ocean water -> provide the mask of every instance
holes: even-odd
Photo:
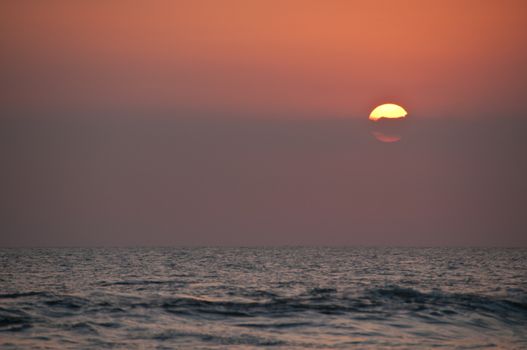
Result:
[[[484,348],[516,349],[527,348],[527,249],[395,248],[109,248],[81,249],[64,248],[60,249],[0,249],[0,349],[162,349],[311,348],[376,349],[380,348],[419,349],[436,347],[465,349]]]

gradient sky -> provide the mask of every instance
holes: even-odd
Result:
[[[523,1],[200,1],[7,1],[0,3],[0,194],[0,245],[126,245],[201,244],[250,245],[257,244],[402,245],[527,245],[527,166],[524,153],[527,148],[527,114],[524,106],[527,95],[527,3]],[[401,142],[388,145],[372,139],[367,118],[372,108],[383,102],[398,102],[409,111],[408,128]]]

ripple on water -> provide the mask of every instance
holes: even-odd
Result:
[[[527,344],[524,328],[527,323],[527,250],[391,249],[274,248],[256,249],[251,248],[137,249],[95,249],[88,253],[82,249],[28,250],[0,250],[5,273],[16,277],[8,282],[0,279],[0,348],[34,348],[42,345],[51,348],[166,348],[263,347],[271,346],[304,348],[351,347],[377,348],[381,347],[418,348],[439,346],[520,348]],[[8,264],[13,255],[22,256],[17,265]]]

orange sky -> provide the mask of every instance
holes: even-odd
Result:
[[[234,245],[473,245],[527,246],[527,183],[527,164],[523,150],[527,149],[527,114],[524,109],[527,86],[527,1],[426,1],[190,0],[186,1],[82,0],[1,0],[0,9],[0,194],[0,246],[27,245]],[[374,106],[388,102],[398,103],[408,111],[408,118],[387,127],[367,121]]]
[[[3,105],[14,110],[61,111],[117,111],[121,113],[167,111],[183,116],[206,115],[291,118],[367,116],[374,105],[383,102],[398,102],[409,110],[410,115],[429,116],[509,116],[523,113],[523,102],[527,84],[527,29],[527,1],[241,1],[185,1],[4,1],[0,6],[0,26],[1,66]]]

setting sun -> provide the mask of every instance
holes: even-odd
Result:
[[[369,119],[373,121],[376,121],[382,118],[402,118],[406,117],[407,113],[405,109],[398,105],[390,103],[386,104],[383,104],[375,108],[370,114]]]

